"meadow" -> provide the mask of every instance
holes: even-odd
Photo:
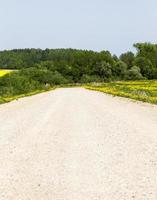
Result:
[[[119,96],[133,99],[138,100],[145,102],[156,104],[157,104],[157,80],[145,80],[143,81],[123,81],[99,84],[88,84],[88,85],[84,87],[91,90],[94,90],[106,93],[111,94],[115,96]]]
[[[7,74],[12,72],[14,70],[8,70],[4,69],[6,70],[0,70],[0,77],[5,76]]]

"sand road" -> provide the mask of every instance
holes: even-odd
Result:
[[[111,96],[101,93],[78,88],[60,89],[25,98],[6,104],[0,106],[0,200],[130,200],[134,199],[139,200],[157,200],[157,106],[135,102],[125,99]]]

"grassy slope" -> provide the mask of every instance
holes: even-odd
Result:
[[[24,97],[31,96],[41,93],[51,91],[49,90],[54,90],[55,88],[56,87],[52,88],[51,88],[47,90],[38,90],[28,93],[14,96],[10,97],[1,97],[0,100],[0,104],[6,103],[10,102],[14,100],[17,100]]]
[[[117,82],[98,84],[90,84],[86,86],[85,87],[85,88],[93,90],[99,91],[117,96],[120,96],[125,97],[150,103],[157,104],[157,80],[153,81],[129,81]]]
[[[119,96],[133,99],[151,103],[156,104],[157,104],[157,80],[153,80],[151,81],[126,81],[118,82],[94,84],[88,84],[84,86],[82,86],[82,84],[77,85],[73,84],[63,85],[57,87],[83,87],[84,87],[87,89],[94,90],[106,93],[111,94],[115,96]],[[46,92],[47,90],[38,90],[30,93],[19,95],[11,97],[0,98],[0,104],[3,103],[9,102],[16,99],[22,98],[22,97],[34,95],[42,92]],[[56,88],[56,87],[52,87],[54,88],[50,88],[49,90],[52,90]]]

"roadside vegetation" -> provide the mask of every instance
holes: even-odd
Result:
[[[125,97],[150,103],[157,104],[157,81],[146,80],[144,81],[131,81],[113,82],[109,83],[91,84],[84,87],[91,90],[94,90],[110,94],[117,96]]]
[[[153,94],[148,90],[149,84],[152,85],[153,81],[146,81],[149,80],[153,80],[157,79],[157,44],[143,43],[138,43],[133,46],[138,50],[136,54],[129,52],[124,53],[118,57],[116,55],[112,55],[109,51],[105,51],[97,52],[84,50],[68,49],[47,49],[43,50],[39,49],[21,49],[5,51],[0,51],[0,102],[6,102],[6,99],[12,99],[13,97],[22,96],[42,91],[45,91],[63,85],[69,85],[95,83],[103,83],[108,82],[108,83],[100,85],[107,90],[108,85],[110,89],[114,89],[116,96],[115,86],[120,93],[124,92],[127,97],[135,96],[133,97],[139,100],[139,96],[143,96],[140,99],[146,101],[147,96],[151,96],[151,102],[155,102],[155,97],[150,95],[155,95],[155,91],[156,85],[153,85]],[[137,91],[132,91],[131,85],[122,85],[125,83],[116,81],[134,81],[142,80],[144,91],[143,89],[138,92],[141,94],[136,94]],[[123,87],[127,92],[122,91]],[[133,83],[135,88],[134,82]]]

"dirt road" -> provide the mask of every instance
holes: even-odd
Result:
[[[4,105],[0,105],[0,200],[130,200],[134,199],[139,200],[157,200],[157,106],[133,102],[129,100],[111,96],[79,88],[72,89],[60,89],[30,97],[24,98]]]

